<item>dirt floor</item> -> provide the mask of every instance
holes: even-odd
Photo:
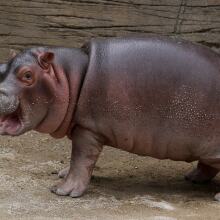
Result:
[[[59,197],[49,191],[49,187],[60,180],[55,173],[62,168],[68,165],[71,143],[68,139],[58,140],[53,139],[48,136],[31,132],[17,138],[4,137],[0,137],[0,219],[69,219],[80,220],[84,219],[95,220],[103,219],[106,220],[134,220],[138,219],[143,220],[147,219],[152,220],[198,219],[220,219],[220,204],[214,201],[213,197],[216,192],[220,191],[220,178],[216,177],[214,181],[207,185],[196,185],[189,183],[184,180],[184,174],[191,170],[196,165],[182,162],[174,162],[167,160],[161,161],[146,157],[140,157],[108,147],[106,147],[97,164],[89,190],[83,197],[75,199],[67,197]]]

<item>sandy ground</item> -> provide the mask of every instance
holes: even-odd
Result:
[[[95,169],[93,178],[88,191],[83,197],[75,199],[67,197],[59,197],[49,191],[49,187],[59,180],[55,172],[68,165],[71,143],[68,139],[57,140],[53,139],[48,136],[31,132],[16,138],[4,137],[0,137],[0,219],[69,219],[80,220],[84,219],[97,220],[101,219],[110,220],[134,220],[138,219],[161,220],[190,219],[220,219],[220,204],[214,201],[213,197],[216,192],[220,191],[220,178],[216,177],[214,181],[207,185],[196,185],[189,183],[184,180],[183,175],[195,167],[195,163],[189,164],[182,162],[174,162],[167,160],[161,161],[146,157],[140,157],[108,147],[106,147],[99,160]]]

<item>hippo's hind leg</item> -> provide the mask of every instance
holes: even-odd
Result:
[[[196,183],[200,184],[209,182],[212,179],[216,176],[219,171],[218,169],[205,164],[203,162],[199,161],[197,167],[185,176],[185,179],[194,183]]]

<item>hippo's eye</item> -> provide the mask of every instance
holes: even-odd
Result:
[[[31,72],[27,72],[23,74],[25,75],[23,77],[27,80],[29,81],[32,80],[32,76]]]
[[[33,73],[30,71],[26,71],[28,72],[24,72],[20,74],[19,75],[19,79],[24,83],[28,85],[34,84],[33,83],[34,79],[33,81]]]

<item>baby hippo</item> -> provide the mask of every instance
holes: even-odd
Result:
[[[7,63],[0,66],[0,134],[15,136],[20,135],[32,129],[43,133],[47,133],[56,138],[67,136],[72,140],[72,154],[69,168],[61,172],[59,176],[65,176],[63,181],[52,188],[52,192],[61,195],[68,195],[72,197],[79,197],[86,191],[96,162],[104,145],[107,145],[140,155],[149,156],[160,159],[167,159],[190,162],[198,160],[198,167],[187,175],[187,179],[194,182],[205,182],[211,180],[220,171],[220,55],[208,48],[185,41],[172,39],[164,37],[130,37],[124,38],[94,39],[79,49],[75,48],[54,48],[40,47],[28,49],[16,55]],[[215,198],[220,201],[220,195],[216,194]]]

